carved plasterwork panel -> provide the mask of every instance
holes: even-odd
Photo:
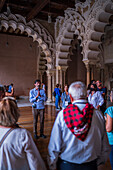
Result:
[[[102,51],[98,48],[101,44],[101,38],[103,31],[99,30],[98,35],[99,33],[100,39],[97,36],[97,42],[100,41],[100,44],[96,43],[96,40],[92,40],[91,37],[92,34],[96,32],[94,28],[95,24],[97,24],[98,22],[97,28],[100,27],[100,26],[102,22],[101,22],[98,20],[101,13],[102,15],[103,11],[105,15],[106,14],[105,9],[106,5],[113,2],[110,1],[112,0],[97,0],[93,1],[89,0],[85,0],[87,1],[84,3],[79,3],[81,2],[76,3],[75,8],[76,9],[67,8],[69,9],[65,10],[65,17],[63,18],[63,22],[61,26],[57,32],[57,27],[55,28],[57,33],[56,42],[57,44],[58,42],[58,46],[62,45],[62,43],[61,41],[64,36],[64,32],[67,30],[68,32],[68,23],[70,23],[75,29],[76,30],[71,32],[76,35],[79,37],[77,38],[81,40],[82,51],[83,57],[83,61],[89,60],[89,63],[91,63],[99,65],[103,67]],[[62,18],[59,17],[57,21],[57,22],[61,23],[62,19]],[[104,26],[108,25],[107,24],[105,20],[105,25],[103,21],[103,26]],[[59,52],[60,52],[59,49],[55,49]],[[58,60],[59,56],[59,54],[57,57]],[[97,49],[97,45],[99,45],[98,47]],[[74,38],[73,36],[72,40]],[[90,49],[89,47],[90,45]],[[71,44],[70,45],[71,47]]]

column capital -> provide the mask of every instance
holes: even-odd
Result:
[[[87,59],[83,59],[83,61],[86,67],[88,66],[90,61]]]
[[[89,71],[90,67],[90,63],[88,59],[84,59],[83,61],[86,67],[87,71]]]
[[[56,66],[57,71],[58,70],[61,70],[66,71],[68,67],[69,66]]]
[[[61,70],[66,71],[68,67],[69,66],[61,66]]]
[[[47,75],[47,76],[51,76],[57,71],[54,69],[50,70],[48,70],[46,71]]]

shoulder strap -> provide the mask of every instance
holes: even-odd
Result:
[[[10,128],[12,129],[9,129],[3,137],[1,141],[0,142],[0,148],[2,144],[6,138],[10,133],[13,129],[14,131],[14,128]]]

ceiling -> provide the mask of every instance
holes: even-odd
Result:
[[[52,22],[55,22],[55,20],[57,17],[58,16],[64,16],[64,9],[65,11],[68,7],[70,8],[74,8],[75,6],[75,0],[0,0],[0,13],[8,11],[7,10],[7,6],[9,6],[11,13],[15,14],[19,14],[25,17],[28,22],[32,19],[34,19],[34,18],[46,21],[48,20],[48,12],[51,16],[52,20]],[[85,2],[85,0],[79,0],[81,2]],[[76,1],[78,2],[78,0]]]

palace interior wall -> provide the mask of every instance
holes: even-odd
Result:
[[[0,34],[0,84],[4,85],[8,85],[13,82],[15,90],[15,95],[29,95],[29,91],[33,86],[34,81],[37,76],[37,62],[38,52],[37,43],[33,42],[31,38],[18,36],[2,34]],[[6,44],[8,41],[8,45]]]

